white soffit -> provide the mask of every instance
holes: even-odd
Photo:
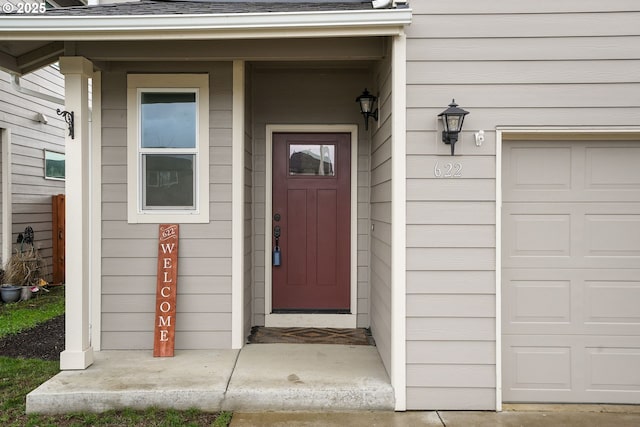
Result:
[[[48,16],[44,15],[36,16],[0,16],[0,37],[5,40],[41,40],[47,38],[53,38],[57,40],[118,40],[122,39],[135,40],[188,38],[193,39],[222,39],[255,37],[346,36],[366,35],[379,36],[399,34],[405,25],[411,24],[412,10],[408,8],[367,10],[257,13],[159,15]]]

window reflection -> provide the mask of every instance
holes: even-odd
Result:
[[[335,145],[313,145],[291,144],[290,147],[289,171],[290,175],[335,176]]]
[[[196,134],[196,96],[195,92],[184,93],[180,92],[146,92],[141,94],[141,112],[142,136],[141,147],[146,148],[195,148]]]
[[[155,207],[168,207],[193,208],[195,197],[194,167],[195,155],[143,155],[143,165],[145,169],[144,204],[146,209],[151,209]]]

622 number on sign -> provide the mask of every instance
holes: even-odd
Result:
[[[445,163],[441,165],[436,161],[434,168],[434,176],[437,178],[457,178],[462,177],[462,173],[463,165],[460,163]]]

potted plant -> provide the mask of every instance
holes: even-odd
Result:
[[[2,284],[0,287],[0,296],[3,302],[9,303],[16,302],[20,300],[22,292],[22,286],[20,286],[9,284]]]
[[[7,262],[2,279],[2,299],[6,302],[12,302],[29,299],[32,293],[32,288],[38,289],[41,281],[44,266],[42,258],[33,244],[33,232],[31,227],[26,227],[24,239],[21,232],[18,237],[18,243],[20,243],[20,249],[17,249]],[[5,300],[5,294],[8,296]],[[15,295],[17,292],[17,300]]]
[[[21,295],[21,287],[10,284],[4,284],[4,270],[0,269],[0,299],[5,302],[9,303],[11,302],[15,302],[19,300]]]

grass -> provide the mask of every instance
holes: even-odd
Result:
[[[210,413],[194,409],[182,411],[153,408],[143,411],[137,411],[128,409],[97,414],[88,412],[56,415],[25,414],[25,400],[27,394],[59,372],[59,362],[34,359],[19,359],[0,356],[0,427],[60,427],[83,426],[107,426],[172,427],[195,426],[225,427],[229,425],[232,416],[230,412]],[[64,313],[64,287],[54,287],[51,292],[31,300],[17,303],[0,305],[0,338],[28,329]]]
[[[33,359],[16,359],[5,357],[0,357],[0,425],[7,426],[18,426],[27,425],[27,418],[24,414],[25,410],[25,398],[26,394],[54,375],[59,371],[57,361],[45,361]]]
[[[46,295],[40,295],[27,301],[9,304],[4,304],[0,305],[0,338],[9,335],[18,333],[24,330],[29,329],[37,325],[64,313],[65,306],[64,299],[64,286],[57,286],[50,289],[50,293],[39,291]]]

